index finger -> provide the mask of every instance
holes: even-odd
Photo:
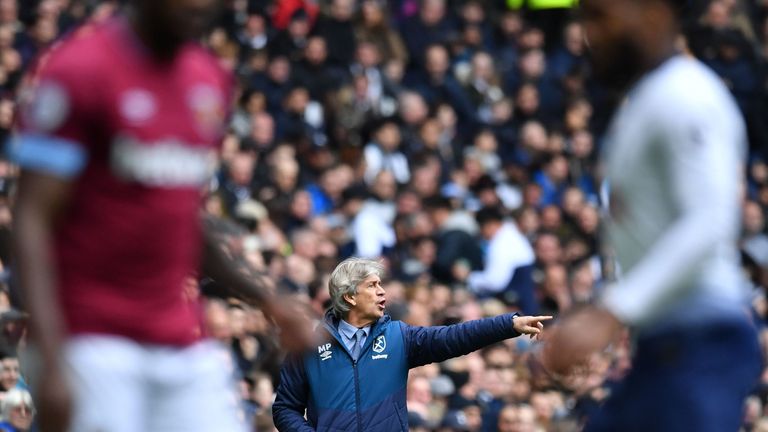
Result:
[[[532,317],[527,317],[529,318],[536,321],[544,321],[553,319],[553,316],[530,316]]]

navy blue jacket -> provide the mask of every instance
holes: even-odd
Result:
[[[331,335],[328,342],[307,353],[289,358],[283,366],[273,413],[274,422],[279,431],[332,431],[385,432],[408,431],[406,400],[406,386],[408,369],[466,354],[488,345],[519,335],[513,328],[512,319],[514,315],[510,314],[448,326],[414,327],[399,321],[392,321],[387,314],[374,324],[357,361],[353,361],[337,330],[338,320],[327,313],[322,328]]]

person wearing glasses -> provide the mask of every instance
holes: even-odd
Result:
[[[0,422],[0,432],[24,432],[29,431],[34,418],[35,412],[34,405],[30,393],[26,390],[15,388],[8,391],[4,396],[0,410],[4,421]]]

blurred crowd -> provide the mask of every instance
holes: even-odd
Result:
[[[224,0],[225,7],[204,42],[237,80],[228,132],[223,140],[217,174],[204,194],[204,211],[221,218],[217,227],[232,256],[278,281],[279,289],[322,314],[328,303],[327,277],[339,260],[353,255],[383,259],[388,269],[387,308],[392,317],[416,325],[448,324],[516,310],[558,315],[592,299],[615,276],[610,253],[599,240],[604,184],[598,161],[608,121],[620,97],[592,80],[582,28],[572,7],[535,10],[533,1],[435,0]],[[413,369],[407,391],[410,426],[415,431],[573,431],[593,412],[629,367],[630,337],[590,361],[589,366],[568,377],[550,376],[537,362],[537,344],[521,337],[448,362]],[[749,154],[744,180],[742,254],[746,278],[753,286],[753,314],[763,328],[768,317],[768,237],[765,221],[768,199],[768,0],[703,0],[691,2],[679,48],[710,66],[730,88],[748,124]],[[82,23],[108,19],[123,2],[87,0],[0,0],[0,133],[12,135],[16,99],[24,86],[24,76],[41,53]],[[206,299],[207,333],[232,347],[238,371],[244,418],[260,431],[273,430],[270,410],[282,355],[262,312],[231,299]],[[16,167],[0,160],[0,263],[9,265],[8,237]],[[745,404],[744,431],[768,431],[768,369]],[[22,382],[6,387],[4,359],[0,379],[6,402],[1,405],[2,420],[15,421],[13,409],[30,418],[34,411]],[[0,304],[3,339],[10,339],[16,330],[7,287],[9,271],[3,266],[0,278],[4,283]],[[192,298],[205,297],[210,280],[189,278],[187,293]],[[768,330],[762,331],[763,345],[768,351]]]

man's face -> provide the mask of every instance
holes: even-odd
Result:
[[[379,276],[374,274],[369,276],[357,286],[357,293],[351,299],[353,303],[351,308],[361,319],[375,321],[384,316],[385,306],[385,290],[381,284],[381,280]]]
[[[500,414],[498,426],[500,432],[533,432],[535,429],[535,419],[531,417],[531,411],[529,407],[520,407],[518,408],[510,406],[504,408]]]
[[[517,412],[517,408],[509,406],[504,408],[501,412],[499,416],[498,423],[498,428],[499,432],[515,432],[519,430],[519,424]]]
[[[480,229],[481,235],[485,240],[491,240],[501,225],[501,221],[489,221],[481,225]]]
[[[348,0],[335,0],[332,4],[331,10],[332,14],[337,20],[342,21],[347,21],[353,17],[354,11],[354,5],[352,1]]]
[[[7,421],[18,430],[26,431],[30,428],[33,418],[32,408],[23,403],[19,405],[11,408]]]
[[[641,14],[636,1],[622,0],[584,0],[581,7],[582,22],[588,48],[588,55],[592,62],[596,77],[606,84],[613,86],[620,87],[627,81],[631,80],[637,71],[638,52],[637,27],[642,24],[645,15]]]
[[[761,208],[756,203],[751,202],[744,206],[743,213],[743,223],[745,231],[749,234],[757,234],[761,232],[764,226],[764,217]]]
[[[430,47],[426,53],[426,70],[432,75],[441,75],[445,73],[449,67],[448,54],[444,47],[437,46]]]
[[[388,171],[382,171],[376,178],[372,188],[373,193],[380,199],[384,201],[392,201],[395,197],[397,190],[396,180],[392,174]]]
[[[14,0],[0,0],[0,22],[5,23],[13,23],[18,17],[18,11],[17,2]]]
[[[0,385],[6,391],[12,388],[17,384],[19,377],[19,363],[17,358],[7,358],[2,361],[2,371],[0,374]]]
[[[313,37],[308,41],[307,46],[305,52],[305,56],[308,62],[314,65],[318,65],[323,63],[327,57],[327,49],[326,45],[325,40],[319,37]]]
[[[423,3],[420,13],[421,19],[424,24],[431,26],[436,24],[444,17],[445,13],[445,4],[444,0],[428,0]]]
[[[482,414],[479,406],[475,405],[472,405],[467,407],[462,410],[465,415],[468,429],[475,431],[475,430],[479,430],[482,426]]]
[[[407,398],[408,402],[415,402],[417,403],[428,404],[432,401],[433,397],[428,379],[419,375],[408,381],[407,392]]]

